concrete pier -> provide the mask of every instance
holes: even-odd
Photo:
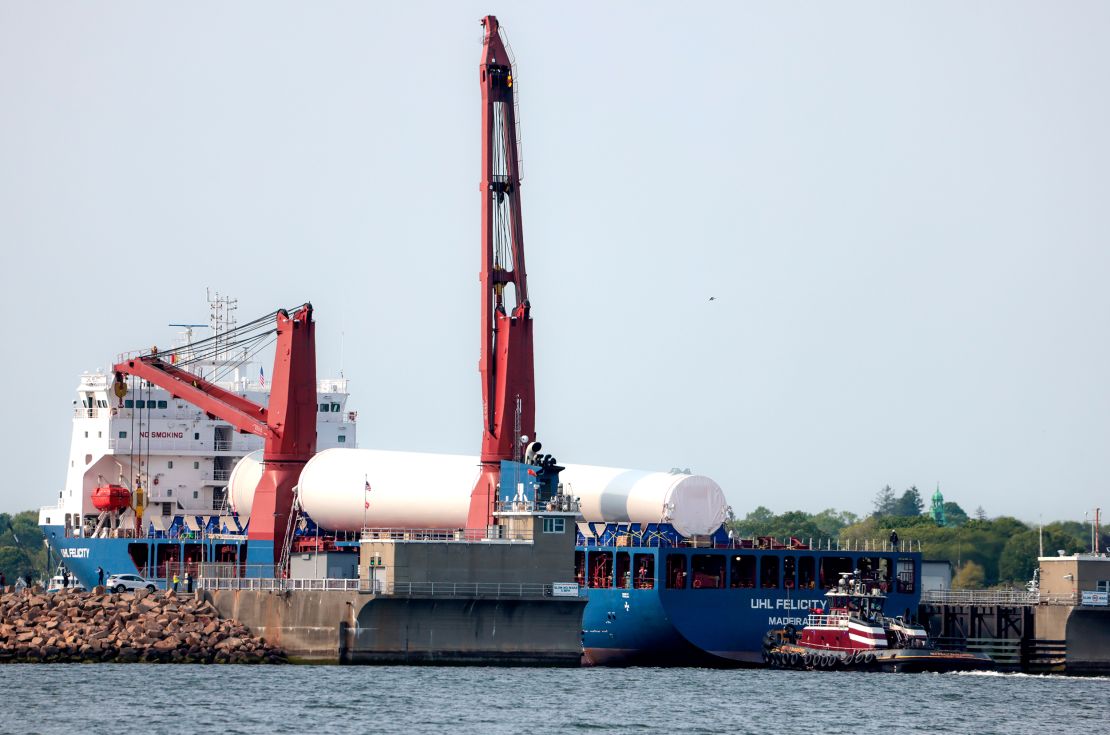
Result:
[[[581,658],[581,620],[585,598],[479,593],[452,594],[445,589],[429,589],[408,594],[375,595],[356,591],[323,590],[319,591],[206,590],[202,593],[223,616],[234,617],[268,642],[281,647],[291,661],[308,663],[455,664],[578,666]]]

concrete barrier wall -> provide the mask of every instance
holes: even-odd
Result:
[[[509,599],[399,598],[379,597],[366,603],[359,615],[354,644],[349,654],[351,662],[396,663],[580,666],[582,615],[585,599]]]
[[[217,608],[222,616],[235,618],[245,625],[257,636],[284,649],[291,659],[307,662],[338,663],[340,644],[339,634],[341,622],[353,626],[365,597],[355,592],[332,591],[308,592],[280,592],[245,590],[203,591],[204,596]]]
[[[1079,674],[1092,673],[1105,674],[1110,672],[1110,608],[1075,608],[1067,621],[1066,632],[1067,647],[1066,672]]]
[[[284,649],[292,661],[322,663],[399,663],[535,665],[579,665],[581,654],[581,630],[585,598],[436,598],[377,596],[341,591],[274,592],[250,590],[221,590],[202,593],[224,616],[237,618],[256,635]]]

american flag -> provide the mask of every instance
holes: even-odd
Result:
[[[264,370],[260,365],[259,382],[260,387],[264,388],[266,383],[265,384]]]
[[[369,501],[367,496],[371,489],[370,483],[366,479],[365,486],[365,491],[364,495],[365,503],[365,509],[369,509]]]

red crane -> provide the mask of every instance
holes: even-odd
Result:
[[[276,311],[276,351],[268,406],[261,406],[162,359],[156,351],[115,365],[116,395],[121,398],[126,391],[122,375],[133,375],[149,382],[231,424],[241,432],[257,435],[264,438],[263,475],[255,492],[248,532],[247,557],[249,564],[280,564],[284,536],[292,509],[293,491],[303,466],[316,452],[316,376],[314,326],[311,304],[306,304],[290,312],[283,310]],[[220,335],[225,340],[231,332]]]
[[[467,527],[480,528],[491,524],[501,461],[518,458],[522,436],[535,440],[535,401],[532,322],[527,288],[521,220],[519,158],[512,61],[506,49],[495,16],[486,16],[482,21],[485,31],[480,69],[482,97],[482,151],[481,190],[482,263],[480,278],[482,290],[480,371],[483,401],[483,434],[480,475],[472,491]]]

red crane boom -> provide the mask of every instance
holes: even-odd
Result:
[[[122,376],[127,373],[147,381],[231,424],[241,432],[257,435],[264,438],[263,475],[255,491],[248,533],[248,561],[253,564],[268,563],[271,555],[275,566],[280,562],[284,535],[292,508],[293,492],[303,466],[316,452],[316,376],[314,327],[311,304],[306,304],[290,314],[282,309],[276,313],[276,350],[268,407],[259,405],[163,360],[155,353],[119,363],[115,367],[118,396],[126,392]]]
[[[519,440],[523,435],[535,440],[535,401],[532,322],[528,297],[521,220],[519,158],[512,61],[503,42],[495,16],[486,16],[482,21],[485,31],[480,68],[482,99],[482,137],[481,190],[482,263],[480,279],[482,289],[480,373],[482,386],[484,424],[481,457],[482,472],[472,492],[467,526],[477,528],[491,524],[501,461],[519,457]]]

